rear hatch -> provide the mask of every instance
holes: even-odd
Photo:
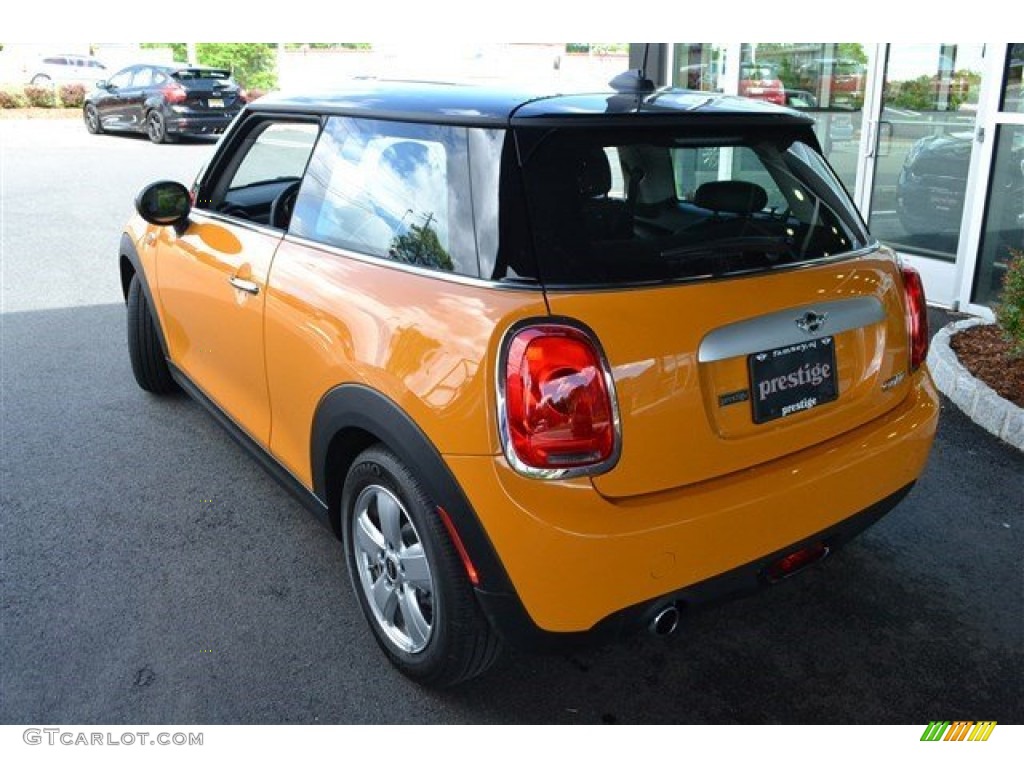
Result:
[[[222,113],[226,110],[239,110],[243,104],[241,89],[231,76],[230,71],[222,69],[200,68],[185,68],[172,73],[173,79],[185,89],[186,95],[185,105],[195,112]]]
[[[902,278],[893,254],[872,241],[844,190],[822,159],[808,127],[747,125],[739,121],[728,130],[674,128],[520,130],[517,137],[539,278],[545,286],[551,313],[585,323],[600,343],[612,373],[621,423],[621,454],[613,470],[593,478],[596,489],[610,497],[629,497],[711,480],[814,446],[880,416],[907,396],[909,351]]]

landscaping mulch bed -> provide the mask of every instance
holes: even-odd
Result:
[[[959,331],[950,337],[950,346],[957,355],[961,363],[970,373],[996,391],[999,395],[1021,407],[1024,407],[1024,356],[1013,358],[1010,353],[1010,346],[1002,336],[997,325],[978,325]]]

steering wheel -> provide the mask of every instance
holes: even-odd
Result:
[[[299,189],[301,185],[301,180],[295,180],[286,186],[273,201],[270,213],[270,226],[280,229],[286,230],[293,212]]]

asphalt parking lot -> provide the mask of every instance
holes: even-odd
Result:
[[[87,135],[79,121],[0,121],[0,238],[2,242],[0,534],[0,723],[921,723],[941,718],[1024,723],[1024,578],[1024,457],[968,421],[947,400],[929,467],[911,497],[877,525],[825,563],[760,594],[695,614],[672,638],[634,637],[620,644],[565,656],[512,655],[490,675],[455,691],[429,692],[409,683],[383,661],[350,593],[339,544],[241,450],[200,407],[183,397],[157,400],[138,390],[130,374],[116,261],[116,245],[135,192],[148,180],[171,177],[187,183],[212,150],[210,143],[153,146],[144,139]]]

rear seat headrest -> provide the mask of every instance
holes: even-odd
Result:
[[[588,148],[578,159],[577,171],[578,175],[577,180],[581,196],[585,198],[594,198],[606,196],[611,188],[612,183],[611,170],[607,156],[601,147],[595,146]]]
[[[708,182],[700,186],[695,193],[693,203],[699,207],[714,211],[741,214],[745,214],[763,210],[767,203],[767,192],[760,186],[747,181],[732,180]]]

